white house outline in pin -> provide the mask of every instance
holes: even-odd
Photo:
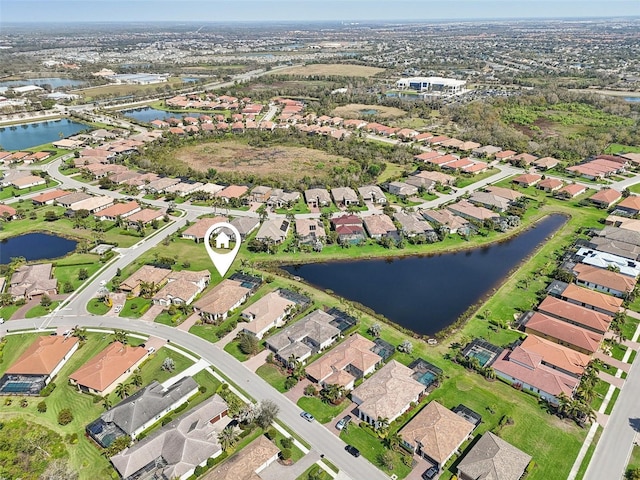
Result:
[[[222,277],[226,274],[236,257],[240,247],[241,241],[241,237],[239,232],[236,227],[226,222],[220,222],[209,227],[204,237],[205,248],[212,262]],[[235,240],[234,248],[229,253],[218,253],[211,248],[210,240],[213,233],[223,228],[229,230],[233,233]],[[220,245],[226,243],[226,249],[229,245],[229,237],[225,232],[221,232],[216,239],[216,248],[220,248]]]

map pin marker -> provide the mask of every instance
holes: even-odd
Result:
[[[241,242],[241,237],[239,232],[236,227],[226,222],[222,222],[212,225],[207,231],[204,239],[206,250],[214,265],[223,278],[231,266],[239,250]],[[229,253],[219,253],[213,250],[210,240],[212,235],[219,230],[221,232],[216,235],[216,248],[229,248],[229,242],[230,238],[223,229],[228,230],[232,232],[235,240],[235,246]]]

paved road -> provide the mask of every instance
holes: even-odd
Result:
[[[323,454],[341,470],[353,479],[382,480],[388,477],[362,457],[355,459],[345,451],[345,444],[322,425],[316,422],[308,422],[300,417],[300,408],[235,359],[214,345],[196,336],[164,325],[114,317],[81,316],[83,317],[63,318],[55,317],[44,322],[48,327],[71,327],[75,324],[92,328],[125,329],[159,337],[182,346],[200,356],[212,364],[214,369],[233,379],[236,384],[254,398],[260,400],[268,399],[273,401],[281,408],[278,418],[300,435],[317,452]],[[4,335],[8,327],[14,330],[40,327],[43,323],[43,319],[28,319],[24,320],[12,320],[0,326],[0,334]]]

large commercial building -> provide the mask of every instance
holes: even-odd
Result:
[[[465,91],[466,81],[441,77],[411,77],[401,79],[396,82],[396,87],[399,89],[411,89],[427,95],[454,95],[466,92]]]

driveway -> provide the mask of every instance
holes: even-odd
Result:
[[[413,460],[417,461],[417,465],[413,468],[411,472],[405,479],[408,480],[422,480],[422,474],[427,470],[433,466],[433,464],[422,457],[418,455],[414,455]],[[439,478],[439,474],[435,474],[437,475],[432,478],[436,479]]]
[[[179,329],[188,332],[192,326],[194,326],[197,321],[201,319],[200,318],[199,314],[194,313],[191,315],[177,327]]]
[[[140,318],[140,320],[148,322],[153,323],[156,317],[160,314],[161,314],[164,309],[161,305],[151,305],[151,306]]]
[[[266,349],[256,355],[250,358],[243,363],[250,371],[254,372],[261,366],[266,363],[266,359],[270,352],[270,350]]]
[[[339,438],[341,431],[336,428],[337,422],[348,414],[352,417],[351,423],[356,423],[356,424],[360,421],[357,416],[355,412],[358,406],[352,401],[349,406],[341,413],[343,414],[338,415],[328,423],[324,425],[333,433]]]
[[[310,380],[305,378],[298,382],[295,386],[288,391],[284,393],[285,396],[295,403],[302,397],[304,396],[304,390],[306,386],[312,384]]]

